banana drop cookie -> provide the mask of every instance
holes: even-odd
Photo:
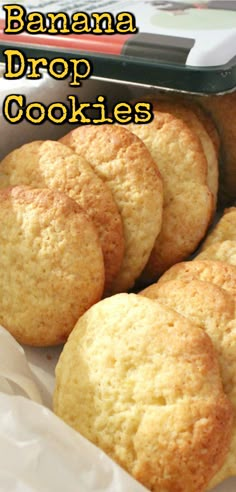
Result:
[[[193,280],[189,282],[182,280],[174,280],[163,283],[162,285],[154,284],[140,293],[149,298],[154,299],[175,310],[180,314],[202,327],[210,337],[218,355],[220,366],[224,390],[232,403],[234,414],[232,438],[229,451],[222,467],[218,473],[214,476],[210,484],[210,488],[221,482],[231,476],[236,476],[236,463],[235,459],[236,453],[236,335],[235,302],[229,293],[219,287],[208,282]]]
[[[223,215],[218,222],[215,227],[208,235],[202,246],[202,250],[204,250],[214,243],[223,241],[230,240],[236,241],[236,207],[232,207],[225,210]]]
[[[225,262],[222,262],[210,260],[197,260],[195,261],[182,262],[173,266],[167,271],[163,275],[158,281],[158,285],[161,285],[167,281],[178,279],[189,281],[196,279],[212,283],[228,291],[236,301],[236,267]]]
[[[200,101],[193,100],[192,96],[190,97],[186,95],[176,94],[172,96],[171,100],[175,99],[175,101],[182,104],[186,106],[194,112],[203,125],[214,145],[217,156],[219,159],[221,143],[219,132],[217,127],[208,111],[198,102]],[[165,95],[164,97],[165,99],[169,96]],[[170,98],[167,99],[170,101]]]
[[[161,229],[163,201],[163,192],[162,181],[156,165],[143,142],[124,127],[104,125],[96,126],[89,125],[78,127],[61,139],[61,142],[69,146],[76,152],[85,156],[99,177],[109,186],[117,205],[122,218],[125,242],[125,250],[123,262],[119,273],[112,286],[113,293],[127,290],[133,286],[135,281],[141,273],[148,259],[156,239]]]
[[[120,269],[123,258],[124,244],[122,221],[115,202],[109,188],[95,173],[84,157],[80,156],[64,145],[58,142],[46,140],[47,141],[34,141],[26,144],[7,155],[0,164],[0,187],[22,184],[37,188],[48,188],[63,192],[78,203],[92,220],[97,230],[104,257],[105,273],[105,291],[109,291],[112,283]]]
[[[61,193],[45,189],[34,189],[19,186],[0,190],[0,323],[21,343],[37,346],[45,346],[59,344],[65,341],[78,319],[89,307],[100,299],[103,291],[104,283],[104,266],[102,252],[95,228],[91,222],[74,200]]]
[[[218,160],[220,156],[220,151],[221,143],[219,133],[217,128],[212,118],[209,114],[199,103],[194,102],[190,99],[186,100],[183,96],[183,99],[182,99],[187,106],[194,112],[203,125],[209,136],[214,145],[217,157]]]
[[[222,464],[228,449],[232,428],[232,410],[230,402],[223,392],[217,357],[211,341],[205,332],[193,323],[159,303],[135,294],[119,294],[101,301],[91,308],[78,322],[65,346],[56,369],[56,387],[54,397],[54,409],[57,415],[100,448],[145,486],[154,492],[203,492],[212,477]]]
[[[214,206],[211,213],[214,214],[217,202],[218,186],[219,177],[218,166],[218,143],[216,130],[212,122],[208,116],[201,111],[201,108],[194,105],[188,104],[181,101],[169,100],[165,99],[163,100],[156,100],[152,101],[154,109],[162,113],[168,113],[182,120],[199,140],[200,144],[202,147],[207,163],[207,181],[208,187],[212,194],[214,199]]]
[[[212,244],[204,249],[201,253],[197,255],[195,259],[198,260],[211,260],[225,262],[230,264],[236,266],[236,239],[235,241],[229,240],[224,240],[226,241],[217,242]]]
[[[207,162],[202,148],[198,139],[183,121],[170,114],[154,111],[154,119],[149,125],[141,124],[137,125],[133,124],[128,125],[129,130],[141,138],[151,153],[162,175],[164,187],[164,204],[162,228],[143,273],[140,283],[150,283],[156,280],[164,271],[177,262],[186,258],[194,251],[205,234],[211,220],[213,208],[213,197],[207,185]]]

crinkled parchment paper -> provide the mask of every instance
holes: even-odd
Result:
[[[104,454],[54,415],[49,409],[42,405],[43,399],[26,358],[24,351],[13,338],[10,334],[0,327],[0,490],[6,492],[96,492],[141,492],[146,490],[135,481]]]

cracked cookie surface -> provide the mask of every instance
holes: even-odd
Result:
[[[155,301],[133,294],[120,294],[96,303],[79,321],[65,346],[56,370],[56,388],[54,396],[54,411],[70,425],[103,450],[150,490],[157,492],[202,492],[211,478],[221,465],[228,448],[231,431],[232,411],[230,403],[223,392],[217,358],[209,337],[193,323]]]

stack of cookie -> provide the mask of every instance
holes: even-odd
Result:
[[[118,295],[99,303],[88,311],[78,322],[65,347],[57,367],[54,409],[57,415],[102,449],[149,489],[155,492],[171,492],[176,491],[201,492],[211,489],[229,477],[236,475],[236,321],[235,309],[236,289],[236,266],[229,261],[230,255],[225,253],[227,246],[234,238],[236,208],[230,208],[204,243],[205,250],[193,261],[179,263],[168,270],[157,282],[136,295]],[[231,412],[227,414],[218,393],[217,402],[211,400],[215,392],[212,386],[212,371],[214,358],[218,367],[223,390],[231,404]],[[217,259],[200,259],[209,252],[218,244],[219,253]],[[226,239],[227,244],[216,242],[220,239]],[[222,441],[218,446],[216,440],[221,436]],[[73,384],[69,379],[73,372]],[[219,448],[224,455],[219,457]],[[222,439],[222,434],[229,440]]]
[[[94,126],[90,125],[77,128],[61,139],[62,143],[70,147],[73,151],[87,159],[94,171],[110,189],[119,211],[122,220],[125,245],[123,261],[119,272],[112,286],[112,293],[126,291],[132,287],[144,268],[148,260],[156,239],[159,235],[162,223],[163,189],[159,168],[145,145],[140,139],[125,128],[120,126]]]
[[[211,338],[219,358],[221,373],[224,389],[232,403],[234,413],[233,430],[229,452],[223,465],[219,472],[215,475],[210,484],[210,488],[227,478],[236,475],[236,351],[236,323],[235,310],[236,288],[236,262],[235,258],[236,246],[235,238],[236,214],[236,208],[232,207],[225,212],[223,216],[204,242],[201,253],[196,256],[193,261],[180,263],[171,268],[161,277],[157,283],[150,286],[139,294],[162,303],[202,327]]]
[[[92,308],[79,320],[64,349],[56,370],[56,387],[54,397],[54,411],[71,426],[102,449],[151,491],[158,492],[201,492],[211,489],[236,473],[236,314],[235,310],[236,288],[236,267],[233,260],[236,211],[233,207],[227,211],[203,244],[204,251],[192,261],[177,264],[168,270],[157,282],[136,295],[118,295],[102,301]],[[215,390],[213,386],[213,361],[215,359],[223,391],[231,405],[231,412],[227,412],[219,393],[215,401]],[[232,262],[226,249],[231,244]],[[217,246],[218,254],[212,255],[212,248]],[[218,445],[217,438],[223,439]],[[73,383],[69,377],[73,373]]]
[[[155,492],[202,492],[235,473],[236,435],[236,323],[235,317],[236,267],[233,254],[229,255],[227,248],[235,249],[233,227],[236,216],[235,208],[229,210],[203,246],[204,250],[194,261],[182,262],[197,249],[213,219],[217,205],[218,178],[219,136],[210,118],[192,101],[163,97],[153,101],[154,118],[150,124],[83,126],[75,129],[59,141],[38,141],[27,144],[7,155],[0,165],[0,321],[21,343],[44,346],[66,342],[57,367],[54,406],[55,413],[101,448],[145,486]],[[162,275],[159,281],[138,294],[119,293],[132,289],[136,285],[155,281]]]
[[[197,106],[192,103],[188,104],[156,100],[152,100],[154,119],[150,124],[128,124],[124,128],[141,139],[150,153],[162,177],[164,195],[162,227],[160,233],[156,238],[154,245],[145,267],[138,279],[138,284],[143,283],[148,284],[155,280],[170,266],[186,258],[194,251],[205,234],[215,212],[218,188],[218,135],[212,122],[206,114]],[[118,169],[108,143],[108,141],[120,157],[123,151],[118,140],[114,143],[117,127],[103,127],[81,126],[62,138],[61,142],[69,146],[77,153],[85,156],[92,166],[95,172],[111,186],[110,174],[112,167]],[[124,283],[119,284],[119,279],[114,292],[124,291]],[[142,193],[145,194],[145,185],[143,181]],[[143,168],[146,162],[141,157]],[[116,193],[113,185],[112,192]]]
[[[106,125],[83,125],[66,135],[59,141],[34,141],[23,146],[7,155],[0,164],[0,201],[4,202],[4,190],[9,187],[9,203],[16,187],[23,196],[27,196],[27,190],[41,190],[41,196],[51,190],[51,196],[57,193],[73,201],[81,215],[94,229],[102,262],[99,268],[95,267],[96,261],[89,257],[90,252],[84,260],[84,267],[89,261],[100,275],[93,296],[80,294],[77,282],[73,285],[76,275],[80,278],[80,272],[64,272],[71,280],[71,290],[78,307],[73,316],[70,315],[71,303],[68,295],[65,307],[58,296],[58,303],[61,307],[61,328],[57,325],[61,335],[45,336],[46,332],[53,332],[54,320],[45,312],[41,314],[33,307],[34,321],[27,314],[32,301],[27,293],[10,306],[19,321],[14,323],[4,313],[10,310],[9,301],[0,301],[0,322],[12,332],[20,342],[41,345],[59,343],[66,339],[78,318],[85,310],[102,297],[130,290],[137,286],[150,284],[171,266],[189,257],[196,249],[206,233],[216,210],[218,187],[219,136],[215,127],[208,115],[197,105],[191,101],[172,99],[163,96],[157,100],[152,100],[154,119],[150,124]],[[25,292],[18,281],[20,274],[23,286],[30,285],[30,290],[39,305],[43,305],[38,287],[41,283],[41,276],[48,288],[54,284],[53,276],[57,268],[54,261],[57,256],[62,270],[63,260],[61,250],[54,233],[50,236],[52,243],[50,252],[39,242],[45,233],[46,223],[41,222],[35,229],[28,225],[32,235],[29,249],[21,259],[18,249],[20,242],[16,242],[13,249],[11,235],[0,231],[6,253],[0,263],[0,271],[5,270],[9,254],[10,276],[0,274],[0,299],[8,296],[7,291],[12,292],[15,284],[19,285],[19,292]],[[35,220],[27,211],[27,207],[21,212],[27,218],[17,223],[19,236],[25,241],[25,222]],[[25,259],[29,253],[35,260],[35,264],[30,260],[32,272],[25,270]],[[40,279],[37,275],[39,264],[47,253],[47,268],[40,270]],[[52,286],[46,304],[55,305],[55,290]],[[24,331],[24,326],[35,326],[32,340]],[[78,244],[88,241],[82,233],[78,232]],[[95,280],[91,272],[87,280],[88,285]],[[78,249],[83,263],[84,249]],[[63,321],[68,311],[68,324]],[[13,257],[18,259],[17,263],[11,261]],[[34,233],[40,236],[33,240]],[[62,282],[60,291],[65,291]],[[86,296],[86,304],[81,300]],[[39,248],[34,251],[37,242]]]
[[[100,150],[97,154],[101,178],[84,156],[77,154],[60,142],[48,141],[38,141],[27,144],[9,154],[0,164],[0,214],[5,217],[0,230],[0,242],[4,254],[0,254],[0,323],[5,327],[22,343],[41,346],[61,343],[65,341],[80,315],[104,295],[131,288],[145,266],[161,227],[163,206],[163,190],[162,181],[155,163],[142,141],[126,130],[118,127],[105,127],[101,135]]]
[[[157,492],[202,492],[213,487],[228,477],[236,474],[235,460],[236,454],[236,321],[235,317],[236,267],[227,263],[198,260],[173,266],[154,284],[138,294],[118,295],[102,301],[88,311],[77,323],[64,349],[56,370],[56,387],[54,397],[54,409],[57,415],[103,450],[150,490]],[[193,251],[214,216],[218,185],[218,168],[219,138],[212,123],[198,107],[176,101],[171,103],[166,99],[154,103],[154,121],[148,125],[128,125],[127,128],[141,138],[149,150],[163,177],[164,200],[162,228],[140,279],[149,283],[175,263]],[[77,152],[83,151],[96,170],[95,148],[97,141],[95,129],[77,129],[63,139]],[[226,396],[224,403],[220,394],[215,398],[213,360],[218,368],[221,388]],[[230,402],[231,411],[226,412],[225,400]],[[89,147],[86,135],[90,134]]]
[[[220,157],[220,175],[219,200],[221,206],[229,205],[235,200],[236,190],[236,170],[235,166],[236,156],[236,90],[234,92],[222,95],[205,96],[181,95],[176,93],[171,95],[171,99],[167,97],[165,93],[157,96],[159,102],[160,99],[169,100],[171,104],[174,101],[192,108],[200,120],[204,125],[211,138],[217,152]],[[220,140],[215,131],[214,126],[219,134]],[[204,111],[199,110],[199,105]],[[212,127],[212,121],[214,124]]]

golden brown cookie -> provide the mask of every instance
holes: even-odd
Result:
[[[202,250],[204,250],[213,244],[217,242],[221,242],[227,240],[231,240],[236,241],[236,207],[232,207],[225,210],[224,214],[215,227],[208,235],[202,246]]]
[[[147,146],[160,170],[164,185],[164,199],[163,222],[161,232],[156,241],[148,262],[142,275],[142,282],[149,283],[153,281],[168,268],[178,261],[182,261],[194,251],[205,234],[212,216],[213,204],[213,198],[207,186],[207,163],[200,143],[184,122],[170,114],[154,111],[154,119],[149,125],[141,124],[137,125],[131,124],[126,127],[140,137]]]
[[[211,338],[219,358],[224,391],[232,402],[234,413],[233,433],[229,452],[221,469],[214,477],[210,484],[210,488],[221,482],[231,476],[236,475],[236,463],[235,459],[236,453],[236,334],[235,303],[232,297],[223,289],[210,283],[197,280],[193,280],[189,282],[182,280],[172,280],[161,285],[155,284],[149,287],[140,293],[149,298],[154,299],[177,311],[180,314],[202,327]]]
[[[211,120],[204,115],[202,110],[194,105],[188,104],[181,101],[162,99],[158,100],[152,100],[152,103],[155,110],[164,113],[168,113],[182,120],[200,141],[207,163],[207,182],[209,189],[212,193],[214,200],[214,207],[212,211],[212,215],[214,214],[217,202],[218,186],[219,175],[218,170],[218,154],[215,147],[216,143],[215,130],[212,123],[208,120]],[[213,135],[213,139],[210,135],[210,132]],[[205,127],[207,124],[207,130]]]
[[[61,193],[45,189],[33,189],[26,187],[14,187],[0,190],[0,325],[4,326],[20,343],[38,346],[46,346],[64,342],[73,328],[77,320],[89,307],[100,299],[103,291],[104,283],[104,268],[102,252],[95,228],[92,223],[75,201]]]
[[[225,262],[230,264],[236,266],[236,240],[234,241],[230,240],[226,240],[226,241],[217,242],[212,244],[205,249],[201,253],[197,255],[195,259],[198,260],[211,260]]]
[[[219,133],[215,123],[214,123],[212,118],[208,111],[194,98],[189,96],[185,94],[178,94],[176,93],[171,95],[171,100],[169,95],[165,94],[163,98],[165,99],[168,97],[169,100],[174,101],[187,106],[193,111],[204,126],[207,132],[213,143],[217,154],[217,158],[219,158],[220,148],[221,143]]]
[[[194,261],[184,262],[175,265],[171,268],[159,279],[158,284],[161,285],[165,282],[170,280],[179,279],[190,281],[197,279],[215,284],[222,288],[226,290],[236,299],[236,266],[231,265],[227,263],[210,260],[198,260]]]
[[[111,288],[113,292],[125,291],[131,288],[145,266],[161,227],[162,218],[163,194],[162,181],[158,170],[145,145],[124,127],[107,125],[97,126],[88,125],[77,128],[60,140],[60,141],[86,157],[95,171],[110,188],[115,200],[122,218],[125,241],[125,252],[121,269]]]
[[[48,188],[57,190],[65,193],[76,201],[86,212],[93,222],[97,230],[99,237],[104,257],[105,273],[105,290],[108,291],[121,266],[124,250],[123,228],[120,215],[112,195],[108,187],[94,172],[84,157],[79,156],[70,149],[58,142],[49,141],[33,141],[11,152],[0,164],[0,187],[20,184],[29,185],[36,188]]]
[[[189,100],[185,100],[185,104],[192,109],[197,116],[198,118],[204,126],[215,148],[217,159],[219,159],[220,155],[220,149],[221,143],[219,133],[215,124],[214,123],[212,118],[206,110],[198,104],[195,102]]]
[[[56,370],[56,388],[54,396],[54,410],[58,416],[103,450],[152,492],[203,492],[212,476],[221,466],[228,448],[231,434],[232,408],[223,391],[217,358],[211,341],[204,331],[185,318],[155,301],[133,294],[121,294],[106,299],[91,308],[79,321],[65,346]]]
[[[230,203],[230,201],[235,200],[236,190],[236,168],[235,164],[236,160],[236,90],[233,93],[229,94],[213,96],[198,97],[198,101],[209,113],[213,119],[219,131],[222,147],[222,164],[223,170],[222,175],[221,192],[226,203]]]

